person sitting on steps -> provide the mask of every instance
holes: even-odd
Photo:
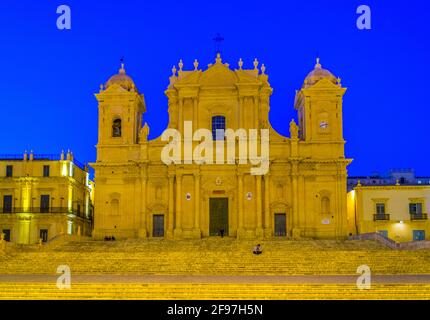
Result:
[[[256,255],[262,254],[262,249],[260,244],[256,244],[258,245],[254,248],[253,253]]]

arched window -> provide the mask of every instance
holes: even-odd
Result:
[[[218,139],[217,138],[217,130],[221,130],[225,131],[225,117],[223,116],[213,116],[212,119],[212,128],[213,140],[223,140],[224,138],[224,134],[220,135],[223,136]]]
[[[116,119],[113,121],[112,128],[112,137],[121,137],[121,119]]]
[[[330,199],[327,197],[323,197],[321,200],[321,213],[326,214],[330,213]]]

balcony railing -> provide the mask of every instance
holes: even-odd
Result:
[[[428,218],[428,217],[427,213],[410,213],[411,221],[423,220],[427,220]]]
[[[12,161],[17,160],[23,160],[23,155],[21,154],[0,154],[0,160],[8,160]]]
[[[33,154],[33,160],[36,161],[57,161],[61,160],[61,155],[57,154]],[[0,154],[0,160],[18,161],[22,161],[24,156],[23,154]],[[87,166],[79,161],[77,159],[73,158],[72,162],[79,168],[84,171],[87,169]]]
[[[16,207],[0,207],[0,214],[16,214],[20,213],[41,214],[72,214],[81,217],[85,217],[85,216],[84,212],[79,211],[76,209],[70,210],[69,208],[65,207],[51,207],[47,208],[41,207],[28,208]]]
[[[374,216],[374,221],[386,221],[390,220],[390,214],[376,214],[372,215]]]

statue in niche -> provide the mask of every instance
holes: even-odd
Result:
[[[139,137],[139,141],[142,142],[147,142],[148,140],[149,131],[150,131],[148,124],[145,122],[144,126],[141,128]]]
[[[294,118],[290,123],[290,137],[293,139],[297,139],[298,137],[299,129],[297,125],[294,120]]]
[[[121,137],[121,119],[116,119],[113,121],[112,128],[112,137]]]

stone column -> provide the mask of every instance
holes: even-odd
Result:
[[[147,236],[147,185],[147,177],[143,177],[141,180],[141,191],[142,189],[141,200],[141,222],[139,232],[139,238],[146,238]]]
[[[239,97],[239,111],[240,119],[239,117],[240,128],[244,128],[244,97]]]
[[[256,211],[257,217],[257,221],[256,236],[260,238],[261,237],[263,236],[262,221],[262,190],[261,179],[262,181],[261,175],[257,175],[256,178],[256,195],[257,207]]]
[[[179,123],[178,124],[178,128],[182,136],[184,135],[183,128],[184,130],[183,123],[183,98],[180,98],[179,101],[178,119]]]
[[[176,224],[174,232],[174,237],[177,238],[181,238],[182,232],[182,220],[181,222],[182,214],[182,174],[177,174],[176,177]]]
[[[301,233],[299,228],[298,227],[298,165],[297,161],[292,161],[292,170],[291,174],[292,180],[292,192],[293,212],[292,211],[293,218],[292,216],[293,223],[292,227],[293,229],[293,238],[299,238]]]
[[[169,179],[168,208],[168,223],[167,234],[167,238],[173,238],[174,220],[174,177],[173,175],[169,175]]]
[[[194,227],[196,234],[196,236],[201,237],[200,218],[200,175],[195,173],[194,178],[195,182],[194,191],[195,189],[194,195],[195,199],[194,208],[195,216]]]
[[[194,98],[193,99],[193,127],[194,131],[198,129],[198,102],[196,97]]]
[[[264,201],[264,222],[265,236],[267,237],[271,237],[272,235],[272,218],[270,214],[270,190],[269,192],[270,184],[270,177],[267,173],[264,177],[264,194],[265,192]]]
[[[243,191],[243,174],[239,173],[237,174],[238,182],[238,193],[237,197],[238,205],[238,225],[237,236],[238,238],[243,235],[244,231],[244,227],[243,208],[243,200],[244,196]]]
[[[337,187],[337,194],[339,198],[339,202],[337,210],[335,213],[334,218],[338,226],[337,235],[336,235],[338,239],[344,239],[347,237],[348,233],[347,208],[347,175],[345,166],[342,162],[338,164]],[[332,208],[333,211],[333,205]]]
[[[305,212],[305,201],[306,203],[305,194],[305,179],[304,175],[298,175],[297,200],[297,223],[296,227],[301,229],[310,227],[308,225],[308,223],[307,218]]]
[[[253,101],[254,107],[253,105],[254,115],[254,129],[259,129],[259,108],[260,110],[259,100],[257,95],[254,95],[253,97]]]

